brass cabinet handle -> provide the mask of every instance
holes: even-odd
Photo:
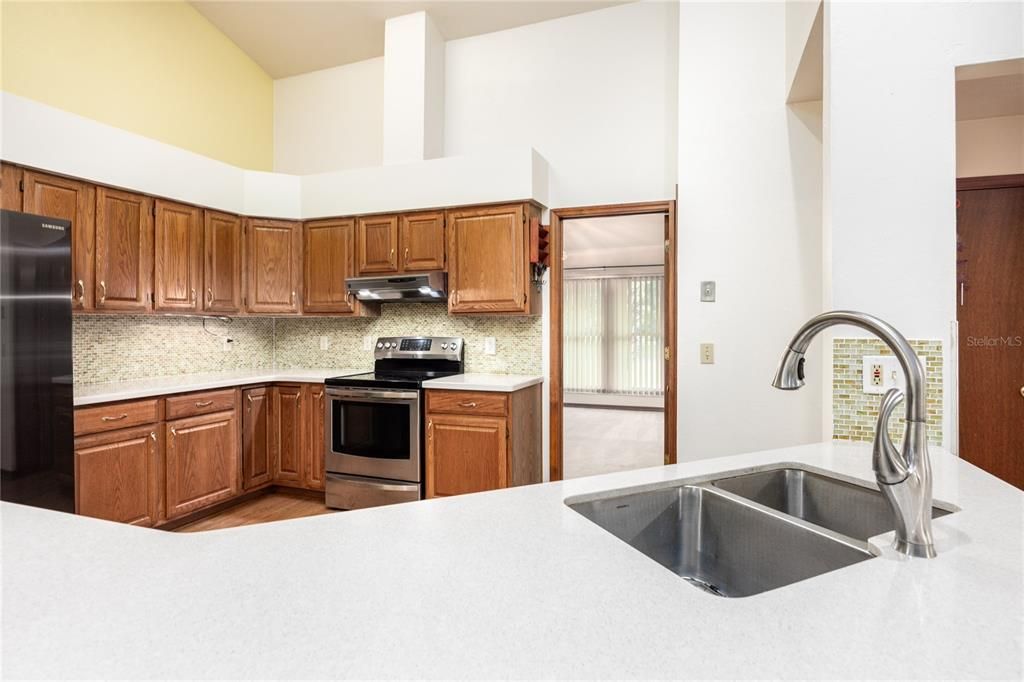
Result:
[[[106,296],[106,288],[105,281],[102,280],[98,283],[101,291],[100,303],[104,303]]]
[[[472,401],[464,401],[457,404],[461,407],[468,408],[475,408],[477,407],[477,403]]]
[[[207,305],[212,305],[213,301],[213,295],[212,288],[208,287],[206,290],[207,298]]]
[[[1020,390],[1021,396],[1024,397],[1024,386],[1022,386]]]
[[[210,400],[206,401],[196,401],[194,405],[198,408],[207,407],[213,404],[213,400]]]
[[[525,306],[527,302],[527,294],[525,291],[522,295],[521,305]]]
[[[432,439],[433,433],[433,425],[432,420],[429,420],[428,423],[427,431],[427,435],[428,439]]]
[[[76,286],[78,290],[78,300],[80,304],[84,304],[85,292],[84,280],[80,279],[76,281]]]
[[[394,265],[395,250],[393,247],[390,251],[389,256],[389,264]]]
[[[296,292],[293,290],[291,293],[291,304],[293,305],[295,304]]]
[[[410,251],[408,247],[406,247],[404,253],[404,260],[406,267],[409,263],[410,257]]]
[[[191,302],[194,303],[197,301],[197,293],[195,288],[191,288]]]
[[[151,432],[150,434],[150,438],[155,442],[157,441],[157,437],[155,432]]]
[[[175,436],[176,438],[177,434],[176,427],[171,427],[170,431],[172,436]]]
[[[109,416],[104,416],[100,418],[104,422],[110,422],[119,421],[124,419],[128,417],[128,413],[121,413],[120,415],[115,417]]]

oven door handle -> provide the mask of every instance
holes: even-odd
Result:
[[[414,401],[419,399],[419,393],[416,391],[396,391],[359,389],[353,390],[342,390],[327,388],[326,393],[329,398],[354,399],[375,399],[409,401]]]

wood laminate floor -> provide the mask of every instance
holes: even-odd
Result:
[[[197,532],[318,515],[336,511],[326,507],[322,498],[318,499],[304,495],[284,492],[272,492],[257,498],[243,502],[212,515],[176,529],[176,532]]]

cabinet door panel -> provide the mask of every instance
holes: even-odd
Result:
[[[302,484],[305,457],[303,457],[304,437],[302,402],[302,387],[298,385],[283,384],[273,387],[273,408],[276,424],[273,453],[274,478],[275,482],[298,486]]]
[[[402,271],[407,272],[415,272],[444,269],[445,264],[445,242],[444,235],[445,217],[443,212],[432,212],[404,215],[401,218],[400,245],[402,250]]]
[[[527,312],[527,235],[523,205],[494,208],[450,211],[447,215],[449,288],[449,311],[453,313]]]
[[[301,280],[301,224],[287,221],[248,220],[246,243],[248,275],[247,308],[250,312],[275,313],[297,313],[300,309],[299,291]]]
[[[398,216],[375,216],[357,219],[357,270],[360,275],[395,273],[399,271],[397,257],[398,235]]]
[[[508,483],[507,421],[503,418],[432,414],[428,415],[426,464],[427,468],[427,497],[446,496],[491,490],[506,487]]]
[[[76,513],[88,516],[138,525],[154,526],[159,520],[159,496],[160,444],[156,424],[105,434],[81,437],[75,440],[75,471]]]
[[[153,229],[152,198],[99,186],[96,197],[95,276],[95,308],[103,310],[143,311],[149,309],[152,284]]]
[[[155,309],[162,310],[195,312],[199,310],[198,292],[202,285],[202,225],[200,209],[157,199],[156,204],[154,281]]]
[[[347,294],[345,279],[354,275],[355,220],[350,219],[309,222],[304,225],[305,242],[303,310],[308,312],[327,313],[353,313],[355,309],[354,299]]]
[[[249,490],[271,482],[273,475],[271,449],[273,438],[273,420],[270,389],[263,387],[244,390],[243,395],[243,489]]]
[[[72,223],[72,273],[71,290],[74,309],[92,309],[94,305],[95,227],[96,191],[94,185],[25,170],[23,179],[24,185],[23,206],[15,210],[68,220]]]
[[[204,279],[203,310],[211,312],[226,313],[239,313],[242,307],[242,230],[241,219],[237,216],[205,210],[204,221]]]
[[[0,208],[13,211],[22,211],[22,198],[21,183],[23,179],[23,170],[19,167],[6,163],[0,162]]]
[[[309,399],[307,421],[309,428],[308,441],[306,445],[307,460],[306,487],[317,490],[323,490],[325,477],[325,411],[326,407],[324,387],[321,383],[308,386],[308,395]]]
[[[238,493],[239,452],[236,413],[232,411],[171,421],[166,424],[165,469],[165,493],[167,518],[172,519],[234,496]]]

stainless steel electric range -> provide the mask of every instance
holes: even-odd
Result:
[[[424,476],[424,414],[423,381],[463,373],[464,344],[462,338],[440,337],[382,337],[376,342],[374,372],[325,380],[326,404],[325,453],[327,506],[342,509],[354,509],[422,499]]]

